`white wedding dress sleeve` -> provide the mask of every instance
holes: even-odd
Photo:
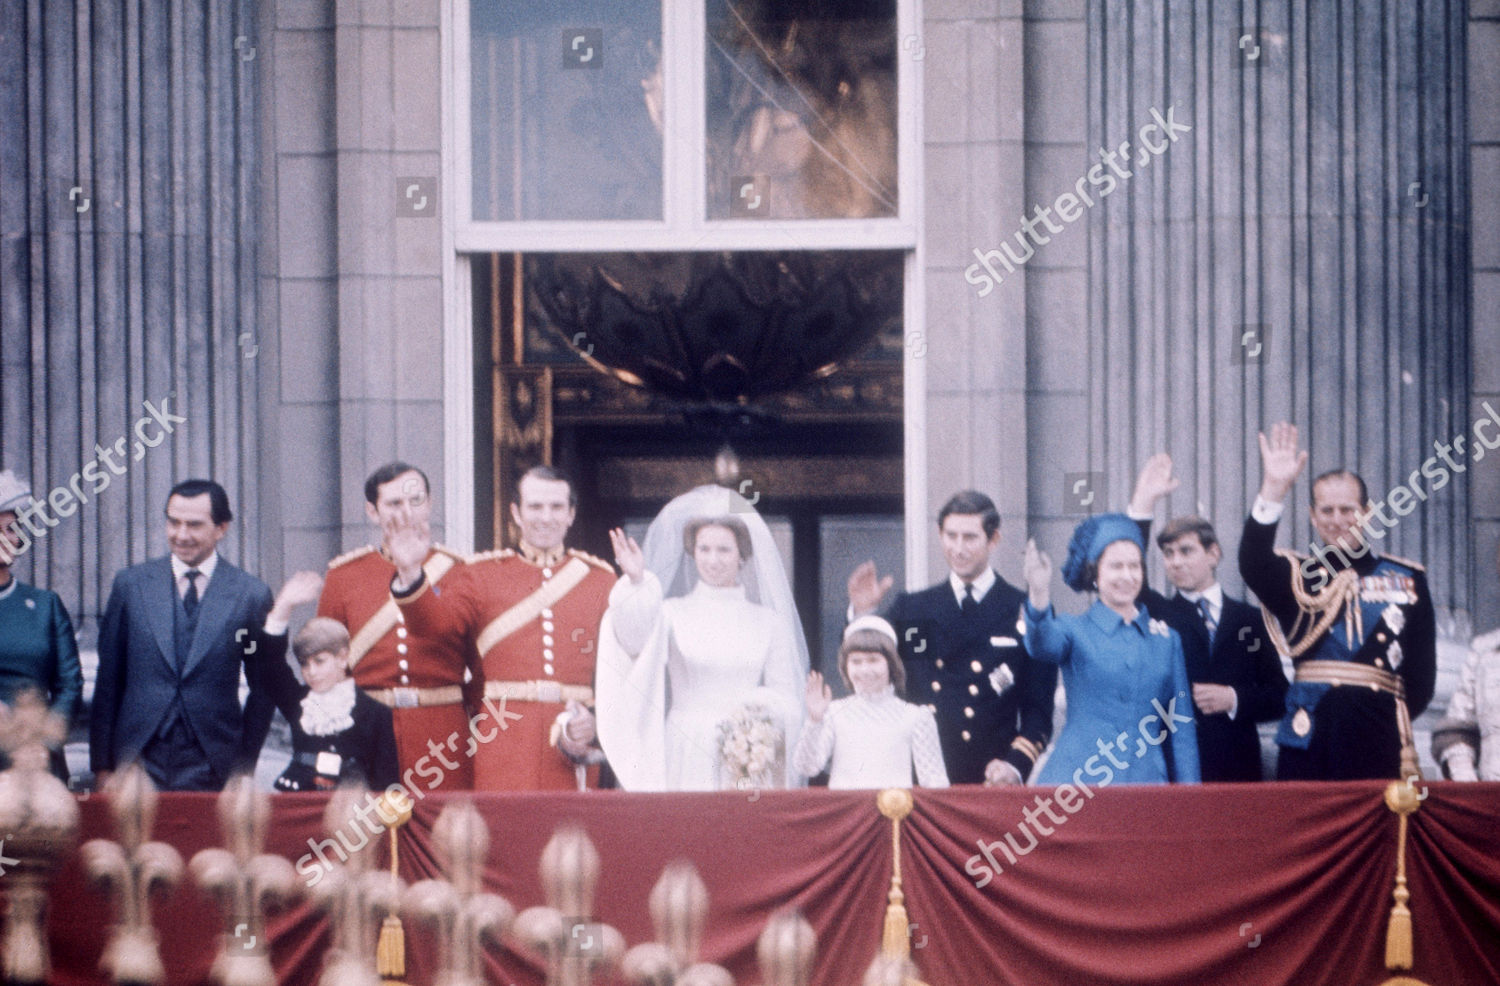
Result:
[[[646,572],[644,582],[636,586],[623,576],[611,591],[609,605],[601,622],[598,659],[596,665],[596,728],[611,767],[622,789],[633,791],[657,791],[666,790],[665,689],[666,675],[662,588],[654,573]]]

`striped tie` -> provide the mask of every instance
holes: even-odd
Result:
[[[1199,610],[1211,640],[1212,641],[1216,632],[1217,626],[1217,622],[1213,617],[1211,604],[1206,597],[1200,597],[1197,602],[1197,606]]]

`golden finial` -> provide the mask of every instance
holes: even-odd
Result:
[[[708,914],[707,888],[693,864],[679,859],[666,867],[650,895],[649,908],[657,941],[636,946],[626,953],[622,965],[623,976],[635,986],[733,986],[733,979],[726,970],[716,965],[697,962]]]
[[[593,904],[600,866],[598,853],[582,829],[566,825],[555,832],[542,853],[539,869],[547,906],[528,908],[517,917],[513,934],[521,942],[542,954],[548,966],[548,986],[586,986],[600,970],[617,967],[625,952],[623,937],[615,928],[593,921]]]
[[[105,786],[119,842],[95,838],[82,846],[84,866],[92,882],[113,898],[116,919],[100,963],[115,983],[156,985],[165,979],[157,934],[152,922],[150,903],[152,895],[177,885],[183,872],[183,860],[175,848],[163,842],[147,841],[154,827],[158,793],[142,766],[132,762],[114,773]]]
[[[757,953],[764,986],[809,986],[816,949],[816,938],[812,928],[797,910],[786,910],[773,915],[758,940]]]
[[[502,897],[482,891],[482,873],[490,839],[483,819],[470,800],[458,800],[444,808],[433,828],[433,838],[444,867],[446,879],[426,879],[411,886],[402,897],[407,910],[436,927],[439,947],[439,970],[434,981],[449,986],[485,986],[481,957],[482,940],[497,941],[514,919],[514,908]]]
[[[256,788],[253,777],[245,773],[232,777],[217,800],[218,814],[226,848],[209,848],[196,853],[188,865],[197,884],[216,895],[224,912],[225,930],[210,975],[222,986],[275,986],[264,922],[265,909],[288,901],[296,891],[292,863],[279,856],[262,853],[270,815],[269,794]]]
[[[0,775],[0,875],[6,876],[8,904],[4,919],[4,978],[7,983],[43,983],[48,978],[49,964],[45,928],[47,887],[63,856],[77,843],[78,807],[65,784],[50,774],[48,746],[61,742],[66,726],[48,708],[39,690],[26,688],[16,692],[9,707],[0,702],[0,745],[10,757],[12,766]]]

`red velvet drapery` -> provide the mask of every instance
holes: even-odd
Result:
[[[903,884],[912,927],[913,956],[932,985],[1380,983],[1384,978],[1384,934],[1394,878],[1396,817],[1384,807],[1380,782],[1098,789],[1093,797],[1040,808],[1050,789],[916,791],[916,808],[902,829]],[[484,883],[520,909],[543,902],[535,861],[557,825],[581,823],[603,858],[597,918],[618,928],[631,945],[652,939],[645,901],[664,864],[679,857],[694,861],[711,891],[705,959],[726,965],[741,983],[759,982],[753,948],[767,917],[784,904],[798,905],[819,934],[815,984],[856,984],[879,946],[891,866],[890,823],[878,814],[873,793],[812,791],[634,796],[617,792],[473,796],[493,835]],[[1500,785],[1433,783],[1411,823],[1407,854],[1417,978],[1444,986],[1500,984]],[[103,898],[88,888],[75,853],[54,884],[50,920],[55,983],[104,983],[97,968],[110,914]],[[190,884],[178,887],[154,911],[171,984],[205,983],[222,923],[212,900]],[[314,983],[330,936],[325,918],[301,900],[270,920],[274,964],[282,984]],[[190,855],[220,841],[211,795],[165,795],[154,836]],[[322,795],[277,795],[267,851],[298,861],[321,833]],[[401,833],[402,876],[410,881],[437,874],[431,828],[445,800],[432,794]],[[542,983],[540,967],[525,956],[503,948],[488,959],[492,982],[522,986]],[[409,983],[431,983],[435,950],[426,930],[406,919]],[[83,838],[113,837],[106,802],[98,796],[82,800]],[[1001,867],[981,888],[987,862],[982,843]]]

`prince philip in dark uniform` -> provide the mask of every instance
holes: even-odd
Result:
[[[897,629],[910,701],[934,708],[946,769],[952,783],[1022,784],[1050,739],[1057,668],[1030,659],[1024,646],[1021,614],[1024,592],[1006,582],[988,565],[991,554],[1000,543],[1000,516],[989,496],[973,491],[960,491],[948,500],[937,517],[949,578],[920,592],[898,594],[882,612]],[[879,576],[872,561],[857,567],[848,582],[851,617],[877,610],[893,581]]]
[[[1419,773],[1410,724],[1432,699],[1436,674],[1435,619],[1424,571],[1419,564],[1375,552],[1362,525],[1372,509],[1363,479],[1346,469],[1327,472],[1313,480],[1311,518],[1322,544],[1311,557],[1274,548],[1275,532],[1287,493],[1307,462],[1307,452],[1298,448],[1296,427],[1284,422],[1274,425],[1270,439],[1260,435],[1264,479],[1239,547],[1243,579],[1262,602],[1273,643],[1293,659],[1296,671],[1276,739],[1280,747],[1277,779],[1411,778]]]

